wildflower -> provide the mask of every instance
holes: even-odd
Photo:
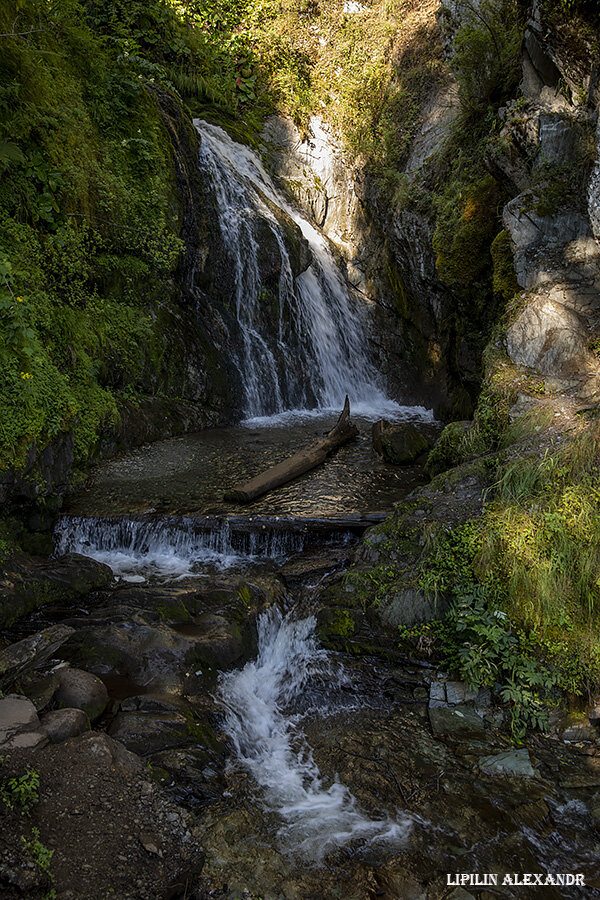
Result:
[[[32,373],[24,372],[19,373],[21,374],[22,379],[27,380],[32,379],[33,377]]]
[[[17,297],[17,302],[21,303],[23,302],[23,298],[21,297]]]

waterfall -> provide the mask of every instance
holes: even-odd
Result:
[[[244,386],[246,415],[251,418],[281,413],[294,407],[317,407],[327,410],[340,410],[348,393],[354,413],[376,418],[385,415],[394,418],[401,408],[388,399],[378,383],[377,373],[367,354],[366,311],[352,301],[346,284],[324,237],[284,197],[265,170],[258,156],[250,149],[233,141],[222,129],[201,120],[194,120],[202,139],[199,164],[213,188],[218,208],[220,230],[234,278],[236,315],[240,330],[242,346],[235,361]],[[261,276],[260,254],[266,226],[281,256],[278,290],[278,325],[275,331],[264,310],[265,294]],[[311,261],[306,270],[294,278],[282,219],[291,219],[299,228],[310,249]]]
[[[248,663],[242,670],[221,674],[218,695],[226,711],[225,726],[234,745],[239,762],[249,771],[262,790],[265,805],[279,814],[284,822],[278,835],[285,846],[310,861],[320,862],[331,849],[357,839],[367,843],[386,842],[400,845],[408,838],[413,822],[408,816],[370,818],[361,811],[353,793],[336,779],[327,787],[297,724],[297,718],[285,711],[318,673],[324,674],[332,691],[336,678],[343,677],[343,669],[334,670],[326,652],[318,647],[314,634],[315,622],[314,617],[298,620],[272,609],[261,615],[258,626],[259,650],[257,659]]]
[[[126,577],[141,574],[175,578],[197,573],[204,565],[211,564],[221,568],[268,559],[282,561],[291,555],[302,552],[316,545],[344,544],[365,527],[332,521],[255,517],[251,520],[212,516],[143,518],[62,516],[55,527],[54,542],[57,555],[73,552],[89,556],[110,566],[117,575]]]

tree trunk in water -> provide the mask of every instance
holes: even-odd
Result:
[[[225,493],[224,500],[243,504],[251,502],[270,491],[283,485],[323,463],[330,454],[343,445],[357,436],[359,429],[350,421],[350,409],[348,396],[346,397],[343,410],[335,426],[326,436],[247,482]]]

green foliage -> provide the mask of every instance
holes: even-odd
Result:
[[[493,687],[500,684],[499,697],[508,705],[513,735],[518,739],[522,739],[528,727],[542,728],[547,724],[548,712],[542,702],[557,683],[557,675],[541,663],[535,654],[535,645],[522,633],[515,632],[504,611],[498,608],[486,587],[475,583],[455,587],[457,595],[440,632],[445,663],[470,685]]]
[[[447,665],[473,685],[499,683],[502,699],[510,705],[514,734],[521,737],[524,727],[543,724],[542,700],[554,687],[583,696],[597,691],[600,684],[600,482],[597,472],[600,460],[600,426],[595,422],[584,425],[564,448],[541,457],[516,455],[500,463],[488,506],[480,520],[443,532],[430,533],[419,582],[421,588],[435,595],[444,594],[451,602],[451,610],[443,622],[403,634],[404,639],[430,646],[434,636]]]
[[[40,841],[40,833],[38,827],[32,827],[32,836],[29,840],[23,836],[23,841],[25,849],[29,854],[35,864],[39,866],[49,876],[52,887],[44,894],[43,900],[55,900],[56,896],[56,890],[53,885],[54,877],[50,871],[50,867],[54,851]]]
[[[465,110],[478,112],[487,108],[489,104],[499,103],[504,97],[509,96],[518,82],[521,73],[519,55],[522,33],[519,4],[513,0],[493,1],[459,0],[458,9],[464,23],[454,37],[451,64],[458,81],[461,103]]]
[[[149,363],[160,365],[160,345],[151,308],[172,292],[171,280],[181,249],[170,144],[148,87],[160,76],[160,64],[125,49],[119,37],[94,28],[88,3],[49,4],[33,2],[19,9],[19,30],[32,32],[26,39],[10,33],[18,11],[11,1],[0,12],[2,53],[0,59],[0,165],[4,171],[0,186],[0,361],[4,373],[0,383],[0,470],[23,465],[32,442],[42,447],[63,431],[73,430],[77,463],[92,454],[100,428],[116,420],[118,395],[136,396],[150,382]],[[160,382],[160,370],[151,379]],[[102,5],[108,17],[110,4]]]
[[[465,185],[460,179],[453,181],[438,199],[436,227],[433,239],[433,247],[436,253],[436,267],[440,278],[447,286],[462,290],[468,289],[484,275],[491,265],[490,247],[497,228],[497,210],[501,195],[496,182],[491,175],[485,175],[480,179]]]
[[[0,786],[0,797],[6,806],[11,810],[17,810],[21,812],[25,815],[29,815],[31,809],[39,800],[39,790],[40,780],[39,773],[29,768],[24,775],[5,780]]]
[[[506,302],[510,301],[519,289],[515,273],[512,249],[508,233],[503,229],[496,236],[491,244],[490,249],[493,265],[493,288],[495,293],[501,295]]]

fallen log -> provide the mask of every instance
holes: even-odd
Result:
[[[224,500],[243,504],[249,503],[274,489],[282,486],[323,463],[328,456],[340,447],[357,436],[358,430],[350,419],[349,399],[346,397],[343,410],[334,428],[325,436],[287,459],[256,476],[245,484],[236,487],[225,493]]]

